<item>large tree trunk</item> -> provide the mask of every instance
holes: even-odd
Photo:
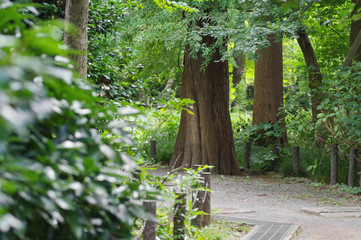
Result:
[[[182,112],[179,130],[173,154],[170,164],[176,167],[183,166],[191,167],[195,164],[210,165],[214,166],[213,171],[221,174],[232,175],[239,174],[240,170],[237,163],[235,152],[233,135],[229,111],[229,88],[228,65],[226,61],[222,62],[218,61],[221,56],[218,48],[206,68],[202,70],[202,65],[204,60],[199,52],[196,60],[190,56],[190,47],[188,44],[185,49],[184,62],[184,67],[181,96],[195,101],[191,109],[194,114],[193,116],[185,111]],[[204,36],[201,43],[210,46],[217,40],[209,36]]]
[[[265,137],[260,140],[260,144],[266,144],[283,143],[287,142],[287,136],[285,127],[282,119],[283,117],[279,109],[282,105],[283,101],[283,70],[282,47],[282,43],[275,41],[275,36],[269,34],[268,39],[271,45],[267,49],[260,50],[261,56],[255,63],[254,95],[253,114],[252,124],[257,125],[264,122],[276,123],[280,121],[281,124],[284,128],[284,133],[282,138],[278,139]]]
[[[321,112],[317,108],[320,104],[322,100],[321,90],[319,89],[322,85],[322,76],[315,53],[308,36],[306,32],[300,29],[297,33],[299,38],[297,40],[301,49],[303,53],[306,64],[308,69],[309,81],[309,86],[311,90],[311,101],[312,117],[313,123],[317,122],[317,115]]]
[[[78,50],[80,54],[75,54],[71,56],[76,63],[75,69],[83,78],[87,78],[87,43],[88,39],[87,32],[88,18],[89,4],[89,0],[67,0],[66,3],[65,17],[65,21],[71,24],[66,24],[66,29],[64,37],[64,41],[71,49]]]

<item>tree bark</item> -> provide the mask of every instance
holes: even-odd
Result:
[[[186,44],[184,59],[184,68],[181,94],[182,98],[187,98],[196,101],[190,109],[195,115],[191,115],[184,110],[181,115],[181,120],[178,135],[170,165],[177,167],[182,166],[193,167],[195,164],[215,166],[212,171],[222,174],[231,175],[240,174],[240,170],[236,159],[233,135],[229,111],[229,86],[228,65],[227,61],[218,61],[221,57],[219,49],[216,49],[212,59],[204,69],[201,69],[205,60],[199,51],[196,60],[190,56],[190,46]],[[208,35],[202,37],[201,44],[206,44],[211,47],[217,40],[212,37]]]
[[[343,68],[351,67],[352,65],[352,61],[354,60],[360,63],[361,59],[361,19],[357,19],[359,20],[353,21],[351,22],[350,39],[350,49],[345,59],[343,64]],[[358,13],[359,10],[361,6],[361,1],[359,0],[354,0],[352,1],[355,5],[355,6],[351,14],[351,16],[353,16]]]
[[[304,58],[307,66],[309,78],[309,86],[311,90],[311,98],[312,120],[314,123],[317,122],[317,115],[321,112],[317,108],[320,104],[322,100],[321,90],[319,89],[322,85],[322,76],[314,50],[307,34],[305,30],[299,29],[297,33],[298,37],[297,41],[303,53]]]
[[[276,123],[280,121],[281,125],[284,129],[283,137],[278,139],[265,137],[258,142],[261,144],[287,143],[287,136],[285,126],[279,109],[282,105],[283,101],[283,70],[282,47],[282,43],[275,40],[275,36],[269,34],[268,39],[271,45],[267,48],[259,51],[261,53],[261,57],[255,61],[254,95],[253,114],[252,124],[257,125],[266,122]]]
[[[359,20],[353,21],[351,22],[350,39],[350,49],[357,38],[357,37],[361,29],[361,19],[357,19]],[[354,8],[351,14],[351,18],[352,17],[357,14],[358,14],[361,7],[361,1],[359,0],[354,0],[352,1],[355,5]],[[355,61],[360,62],[361,60],[361,51],[360,44],[358,48],[357,46],[357,50],[355,56]]]
[[[361,49],[361,30],[360,30],[356,38],[352,44],[348,53],[345,59],[342,67],[345,68],[350,67],[352,66],[352,62],[355,57],[359,54],[359,50]]]
[[[64,42],[72,49],[79,51],[79,54],[74,54],[70,56],[76,63],[75,69],[83,78],[87,78],[87,43],[88,39],[87,32],[88,18],[89,4],[89,0],[66,0],[65,18],[65,22],[68,23],[65,26]]]

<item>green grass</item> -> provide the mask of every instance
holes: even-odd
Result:
[[[200,230],[198,234],[190,238],[190,239],[205,240],[221,240],[225,239],[230,240],[238,240],[243,236],[247,234],[252,228],[252,226],[244,223],[238,222],[231,222],[220,220],[218,220],[212,219],[210,226],[207,227]]]

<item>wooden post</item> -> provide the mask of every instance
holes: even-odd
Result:
[[[147,219],[144,227],[143,234],[143,239],[146,240],[155,240],[156,238],[156,222],[151,219]],[[145,207],[145,212],[149,214],[156,219],[156,202],[152,200],[145,200],[143,203],[144,209]]]
[[[184,240],[184,225],[186,209],[186,193],[176,193],[177,196],[175,206],[174,205],[175,213],[174,218],[173,223],[174,221],[173,234],[173,239],[178,240]]]
[[[279,149],[278,145],[274,144],[273,147],[273,153],[277,156],[274,160],[273,165],[273,170],[276,171],[278,170],[280,160],[279,155]]]
[[[211,194],[209,191],[205,191],[205,195],[202,200],[202,202],[204,198],[203,207],[203,212],[207,214],[205,215],[203,215],[202,225],[203,227],[208,226],[210,225],[211,215]],[[209,172],[203,172],[205,173],[201,173],[201,175],[204,179],[205,187],[207,189],[211,189],[211,177],[210,179],[211,173]]]
[[[156,142],[155,140],[151,140],[150,145],[150,160],[153,160],[156,154]]]
[[[250,161],[251,151],[252,143],[250,142],[246,142],[245,149],[245,160],[244,165],[245,169],[249,169],[250,167]]]
[[[194,191],[192,197],[195,199],[192,199],[193,207],[193,209],[197,209],[197,211],[203,211],[203,200],[205,196],[205,191],[203,190]],[[191,220],[192,225],[200,229],[202,228],[202,216],[204,215],[197,215],[196,217]],[[201,184],[203,188],[205,185],[204,179],[205,178],[201,177]]]
[[[331,172],[330,181],[331,185],[332,185],[336,184],[338,180],[338,175],[337,177],[338,171],[338,162],[337,164],[338,158],[338,145],[336,144],[331,144]]]
[[[137,181],[141,180],[140,179],[141,170],[139,169],[135,169],[132,173],[133,178]]]
[[[356,168],[357,157],[358,153],[357,149],[353,149],[353,147],[350,151],[349,162],[348,180],[348,186],[352,187],[355,186]]]
[[[299,177],[300,173],[299,162],[300,152],[300,148],[297,146],[296,145],[293,149],[292,161],[293,163],[293,172],[295,176]]]

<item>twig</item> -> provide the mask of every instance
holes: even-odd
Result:
[[[167,175],[163,180],[160,185],[158,185],[156,189],[159,189],[160,187],[161,186],[167,181],[171,174],[174,174],[172,173],[176,172],[182,168],[183,167],[174,168],[174,167],[176,164],[181,155],[182,154],[180,154],[175,161],[173,168]]]
[[[309,3],[303,10],[300,14],[297,21],[301,21],[300,20],[302,16],[312,5],[314,1],[313,1]]]

